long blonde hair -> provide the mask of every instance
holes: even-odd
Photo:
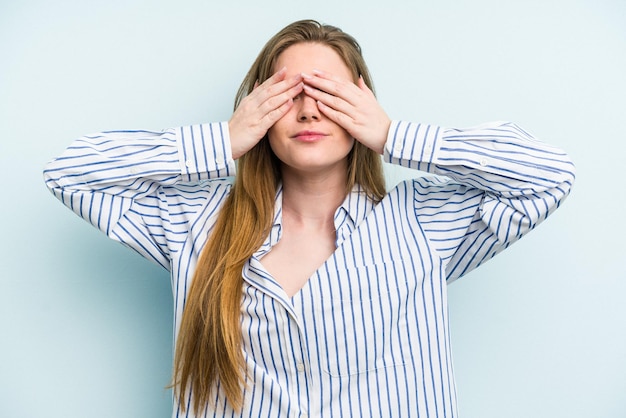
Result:
[[[201,413],[219,382],[228,402],[237,411],[243,405],[243,391],[246,375],[244,358],[241,345],[242,335],[240,314],[242,295],[242,270],[246,261],[264,243],[273,222],[275,193],[281,180],[279,161],[272,151],[266,135],[258,144],[239,159],[234,185],[222,208],[215,225],[201,253],[187,298],[178,335],[175,354],[173,385],[181,407],[185,406],[184,395],[193,389],[192,408],[196,414]],[[355,82],[360,75],[367,85],[373,90],[370,74],[363,59],[360,47],[354,38],[335,27],[310,20],[304,20],[290,24],[270,39],[261,51],[241,84],[235,99],[235,108],[252,90],[256,81],[261,83],[271,76],[278,56],[291,45],[304,42],[319,43],[330,47],[337,52],[351,71]],[[358,183],[369,197],[378,202],[386,192],[380,156],[356,141],[348,157],[348,173],[346,185],[346,195]]]

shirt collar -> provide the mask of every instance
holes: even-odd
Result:
[[[336,245],[338,246],[349,237],[354,230],[365,218],[374,207],[374,203],[367,196],[363,188],[358,183],[346,197],[335,213],[334,219],[336,234]],[[259,258],[266,254],[280,240],[282,233],[282,213],[283,191],[282,183],[276,191],[275,202],[274,220],[269,234],[264,243],[254,255]]]

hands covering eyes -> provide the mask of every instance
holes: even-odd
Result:
[[[382,154],[391,122],[374,95],[360,76],[356,84],[350,81],[341,79],[325,72],[314,70],[312,75],[302,74],[304,82],[303,89],[304,93],[316,100],[319,109],[327,118],[339,125],[349,133],[352,137],[377,153]]]
[[[259,142],[271,127],[286,114],[294,105],[293,99],[303,93],[315,100],[320,111],[323,115],[346,130],[352,137],[381,155],[391,121],[377,101],[373,93],[360,77],[356,84],[321,71],[315,71],[311,74],[300,74],[287,78],[284,67],[260,85],[256,85],[253,91],[242,100],[229,122],[229,127],[233,157],[237,159]]]

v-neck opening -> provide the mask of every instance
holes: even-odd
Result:
[[[356,185],[354,189],[348,194],[343,202],[337,209],[334,217],[336,220],[335,249],[313,272],[293,295],[289,296],[284,288],[265,266],[262,261],[265,255],[280,241],[282,234],[282,187],[278,188],[275,202],[276,206],[273,226],[266,240],[261,247],[251,258],[250,267],[252,271],[259,270],[254,277],[247,277],[248,281],[252,281],[257,287],[269,292],[292,308],[294,299],[304,297],[303,292],[311,286],[311,281],[322,274],[323,269],[327,269],[330,263],[335,261],[338,253],[352,238],[367,217],[377,205],[372,202],[364,195],[360,186]]]

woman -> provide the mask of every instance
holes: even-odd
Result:
[[[110,236],[171,271],[175,299],[176,347],[174,370],[175,416],[332,416],[344,414],[363,416],[457,416],[447,317],[446,285],[505,249],[547,217],[569,193],[574,179],[574,167],[563,151],[539,142],[514,124],[499,123],[463,130],[390,120],[375,99],[369,74],[356,41],[339,29],[309,20],[288,25],[266,44],[239,89],[231,121],[164,130],[107,132],[79,139],[45,169],[46,184],[62,202]],[[405,182],[386,193],[379,154],[389,162],[439,175]]]

